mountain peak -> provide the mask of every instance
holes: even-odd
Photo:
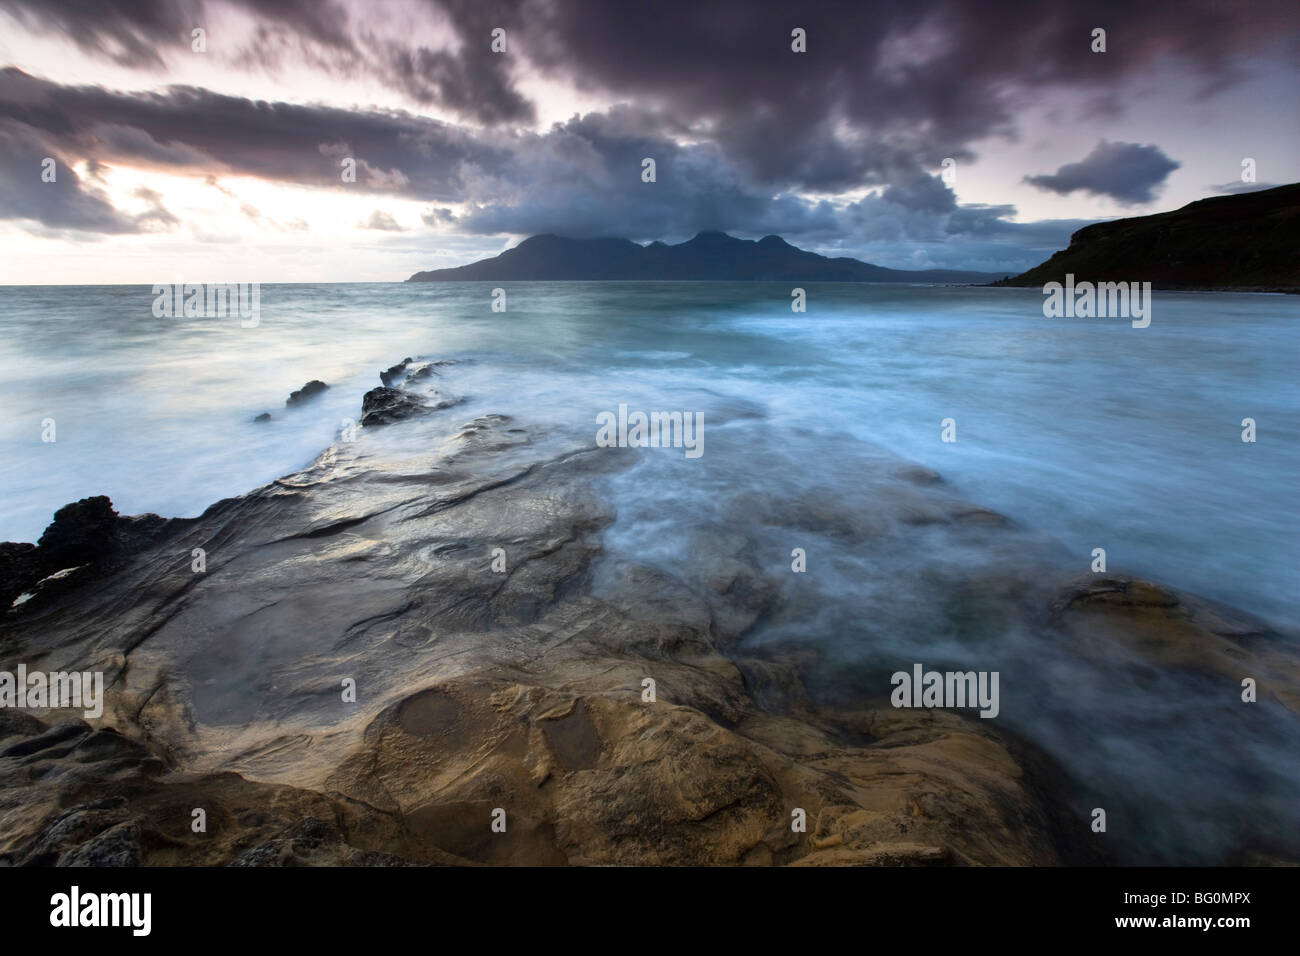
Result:
[[[464,266],[417,273],[409,281],[673,281],[884,282],[986,283],[1001,276],[948,270],[907,271],[890,269],[845,257],[832,259],[800,249],[772,234],[757,242],[738,238],[717,230],[703,230],[690,240],[672,246],[656,241],[643,246],[624,238],[566,239],[549,234],[531,237],[501,255]]]

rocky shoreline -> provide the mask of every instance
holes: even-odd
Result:
[[[634,460],[635,451],[587,446],[522,427],[501,414],[457,420],[458,399],[435,384],[438,364],[406,361],[383,372],[383,385],[364,396],[359,440],[335,443],[309,467],[187,519],[118,516],[106,497],[64,506],[37,544],[0,544],[1,665],[104,671],[107,701],[100,719],[0,709],[0,861],[15,865],[621,864],[1046,865],[1130,862],[1132,855],[1090,830],[1089,806],[1067,770],[1024,735],[968,712],[891,708],[884,694],[828,693],[813,650],[754,647],[746,640],[786,606],[780,568],[758,558],[745,534],[701,545],[703,573],[672,577],[661,568],[626,564],[597,580],[605,532],[616,520],[602,483]],[[1122,574],[1063,579],[982,599],[1064,644],[1117,646],[1155,671],[1214,683],[1230,707],[1243,674],[1255,678],[1266,705],[1300,713],[1300,664],[1294,640],[1247,615]],[[1009,532],[1002,517],[951,497],[935,473],[898,463],[909,477],[890,505],[908,527],[973,529],[990,540]],[[1249,833],[1217,862],[1296,862],[1296,837],[1281,831],[1270,844]],[[845,510],[803,508],[799,520],[851,536],[865,519]],[[390,425],[422,430],[397,453],[377,437]],[[762,503],[743,504],[760,521]]]

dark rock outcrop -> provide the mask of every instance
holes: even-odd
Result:
[[[131,558],[135,550],[150,544],[166,531],[171,522],[155,515],[124,517],[117,514],[107,496],[96,496],[68,504],[58,510],[36,545],[17,543],[0,543],[0,609],[11,610],[15,600],[26,594],[44,599],[54,592],[68,590],[91,578],[109,573]]]
[[[380,372],[381,383],[386,387],[390,387],[401,382],[406,369],[413,361],[412,357],[407,357],[401,362],[392,366],[386,370]]]
[[[42,569],[43,565],[35,544],[28,543],[6,542],[0,544],[0,610],[7,609],[18,596],[44,576]]]
[[[313,380],[308,382],[301,388],[292,392],[286,401],[286,406],[293,406],[301,404],[321,394],[329,388],[327,384],[319,380]]]
[[[388,425],[427,411],[428,405],[413,393],[402,389],[382,386],[369,390],[363,398],[361,426]]]

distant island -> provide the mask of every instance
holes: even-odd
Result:
[[[1156,289],[1271,291],[1300,291],[1300,183],[1260,191],[1202,199],[1170,212],[1092,224],[1073,233],[1069,246],[1038,266],[1018,276],[990,283],[997,286],[1040,286],[1072,274],[1075,281],[1150,281]]]
[[[624,238],[579,239],[565,238],[549,234],[534,236],[495,257],[459,267],[419,272],[410,277],[407,282],[467,281],[682,280],[814,282],[893,282],[986,284],[998,274],[955,270],[894,270],[846,257],[831,258],[803,250],[772,234],[756,241],[739,239],[722,232],[706,231],[683,243],[670,245],[657,241],[644,246]]]

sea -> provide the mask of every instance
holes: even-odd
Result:
[[[840,283],[808,286],[807,312],[792,313],[790,289],[779,283],[671,282],[539,282],[505,284],[505,312],[493,311],[492,286],[484,283],[262,285],[257,326],[232,318],[157,318],[150,286],[0,286],[0,540],[35,541],[59,506],[86,496],[106,493],[120,512],[186,516],[309,464],[359,413],[362,393],[379,384],[378,371],[408,357],[468,360],[457,380],[472,406],[596,438],[596,414],[618,408],[700,412],[707,426],[746,409],[748,450],[717,483],[735,495],[763,483],[763,460],[798,446],[809,482],[854,481],[824,468],[862,442],[935,469],[964,497],[1060,540],[1084,559],[1104,547],[1108,563],[1294,626],[1300,563],[1300,296],[1156,292],[1151,326],[1138,330],[1127,319],[1047,319],[1039,290]],[[331,388],[302,407],[285,408],[289,393],[315,378]],[[1255,441],[1241,440],[1249,418]]]
[[[1018,598],[1005,570],[1044,547],[1043,587],[1069,573],[1090,574],[1102,549],[1108,567],[1245,611],[1295,640],[1300,576],[1300,296],[1156,292],[1146,328],[1115,318],[1045,318],[1040,289],[807,283],[805,312],[794,312],[787,283],[523,282],[507,283],[261,285],[257,324],[231,317],[160,317],[150,286],[0,287],[0,540],[35,541],[60,505],[91,495],[109,495],[119,513],[187,516],[306,466],[359,420],[362,395],[401,359],[442,360],[436,385],[464,401],[444,416],[510,415],[529,430],[593,446],[608,415],[679,412],[703,423],[698,458],[679,448],[647,448],[605,487],[618,517],[604,532],[607,568],[629,561],[695,574],[702,554],[734,532],[753,532],[753,560],[785,577],[785,611],[758,623],[745,638],[747,651],[772,656],[814,650],[821,667],[888,700],[890,671],[953,666],[1002,674],[999,726],[1047,751],[1069,774],[1080,833],[1096,807],[1110,811],[1113,857],[1134,862],[1224,862],[1224,854],[1300,830],[1300,720],[1262,691],[1258,705],[1240,703],[1236,679],[1162,673],[1121,648],[1068,646],[989,612]],[[887,509],[902,498],[900,461],[939,473],[946,493],[1009,518],[1009,534],[972,538],[939,527],[914,532]],[[313,400],[286,407],[288,394],[314,379],[330,387]],[[421,431],[377,430],[398,448]],[[795,548],[806,554],[806,573],[792,576]],[[843,522],[870,533],[837,534]]]

